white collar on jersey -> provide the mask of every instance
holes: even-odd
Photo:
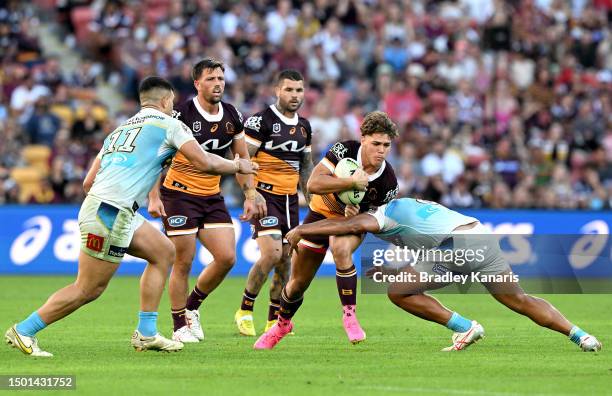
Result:
[[[385,169],[386,165],[386,160],[385,160],[377,172],[368,176],[368,181],[373,181],[379,177],[381,176]],[[358,150],[357,157],[357,161],[360,167],[363,167],[361,157],[361,145]]]
[[[287,125],[293,125],[293,126],[297,125],[299,120],[297,112],[293,114],[295,115],[291,118],[285,116],[276,108],[275,104],[273,104],[269,106],[275,114]]]
[[[200,104],[197,99],[197,95],[192,99],[197,110],[204,119],[209,122],[218,122],[222,120],[224,114],[222,102],[219,102],[219,110],[217,114],[213,115],[205,111]]]

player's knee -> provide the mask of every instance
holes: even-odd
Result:
[[[215,261],[222,267],[227,270],[230,270],[234,265],[236,261],[236,257],[235,253],[231,252],[228,252],[223,254],[216,257],[215,256]]]
[[[170,262],[174,264],[175,269],[183,270],[189,272],[194,258],[193,252],[186,252],[178,250],[173,250],[173,260]]]
[[[91,286],[84,288],[80,288],[81,299],[81,303],[84,304],[90,303],[100,297],[106,288],[107,284],[96,284],[98,285]]]
[[[335,263],[336,261],[337,266],[341,265],[350,267],[352,264],[352,252],[350,248],[342,246],[343,247],[335,247],[332,249],[332,253]]]

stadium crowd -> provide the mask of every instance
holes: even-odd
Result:
[[[612,208],[612,38],[610,30],[612,0],[417,0],[213,1],[209,0],[75,1],[25,3],[13,0],[0,2],[0,203],[79,203],[83,197],[81,183],[88,166],[109,131],[137,108],[136,87],[141,78],[155,73],[171,80],[181,101],[195,94],[190,74],[191,66],[206,55],[225,62],[226,89],[224,97],[247,116],[274,102],[273,77],[280,69],[295,68],[304,74],[308,85],[305,107],[299,112],[311,121],[316,160],[337,140],[359,139],[359,124],[365,113],[377,109],[386,111],[401,129],[390,159],[400,181],[400,195],[431,199],[452,207],[604,209]],[[82,56],[82,64],[70,73],[63,72],[56,56],[44,56],[36,34],[41,11],[55,25],[63,40]],[[34,144],[48,147],[47,167],[32,194],[23,194],[19,172],[34,155],[24,155],[23,147]],[[95,86],[103,81],[112,84],[125,97],[119,111],[112,115],[96,97]]]

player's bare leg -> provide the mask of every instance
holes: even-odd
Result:
[[[335,236],[330,238],[330,245],[336,266],[336,280],[339,297],[342,305],[343,313],[343,325],[350,342],[355,344],[365,340],[366,336],[357,319],[356,313],[357,285],[357,272],[352,259],[352,255],[361,243],[363,237],[359,235],[346,235],[344,236]]]
[[[167,339],[160,335],[157,330],[158,309],[170,266],[175,259],[175,250],[171,241],[148,222],[144,222],[136,231],[128,249],[129,254],[145,259],[148,263],[141,277],[140,284],[140,308],[138,328],[132,338],[132,346],[139,351],[147,350],[172,351],[180,351],[183,347],[183,343]]]
[[[317,252],[300,245],[297,252],[293,252],[291,263],[291,275],[289,280],[281,292],[281,305],[278,322],[268,331],[261,336],[254,345],[254,349],[272,349],[283,338],[292,331],[293,325],[291,319],[302,304],[304,291],[306,291],[313,279],[324,258],[324,252]]]
[[[77,278],[75,282],[59,290],[50,296],[46,302],[37,310],[32,313],[27,319],[11,327],[5,334],[5,338],[8,344],[20,349],[24,353],[32,356],[45,357],[52,357],[52,354],[42,350],[38,345],[36,334],[49,325],[65,317],[82,306],[94,300],[102,294],[119,265],[89,256],[81,251],[79,255],[79,264]]]
[[[260,258],[254,263],[249,272],[240,308],[235,314],[235,321],[238,327],[240,334],[248,336],[255,336],[256,332],[253,322],[253,309],[256,298],[267,279],[270,272],[283,258],[283,253],[282,238],[281,233],[261,236],[256,239],[260,252]]]
[[[189,286],[189,276],[196,249],[196,233],[192,234],[172,236],[169,238],[174,246],[176,253],[169,280],[169,296],[171,307],[174,327],[173,332],[173,338],[185,342],[195,342],[200,341],[194,336],[190,336],[191,331],[188,326],[186,314],[186,304]]]
[[[200,340],[204,338],[202,327],[201,329],[199,308],[204,300],[222,281],[232,268],[235,262],[235,235],[233,225],[228,225],[227,227],[209,228],[200,229],[198,232],[198,238],[203,245],[211,254],[213,259],[199,275],[194,288],[188,296],[185,307],[185,315],[191,331],[194,336]]]
[[[73,312],[82,306],[97,299],[104,291],[119,265],[114,263],[95,258],[81,251],[79,254],[79,261],[77,278],[75,282],[59,290],[50,296],[46,302],[37,311],[43,321],[48,325],[61,319]]]
[[[567,336],[585,351],[597,351],[601,349],[601,344],[598,340],[570,322],[551,304],[546,300],[526,294],[520,286],[516,283],[494,284],[490,283],[485,285],[495,299],[512,310],[529,318],[539,325],[561,333]]]
[[[423,319],[443,325],[455,332],[452,337],[453,343],[450,347],[442,349],[445,351],[451,351],[464,349],[475,342],[484,337],[484,330],[481,325],[474,321],[465,318],[456,312],[450,310],[445,307],[435,298],[429,295],[425,294],[425,291],[437,289],[448,285],[444,283],[426,282],[420,282],[415,280],[414,282],[402,283],[398,283],[390,285],[388,291],[388,298],[397,306],[410,313]],[[401,271],[416,275],[416,279],[418,279],[418,272],[411,268],[406,268]]]
[[[284,243],[283,248],[283,255],[281,260],[275,265],[273,274],[271,278],[269,291],[270,297],[270,302],[268,310],[268,317],[264,332],[268,331],[278,320],[278,316],[280,311],[280,297],[284,286],[288,281],[290,274],[290,262],[291,258],[290,253],[290,245]]]

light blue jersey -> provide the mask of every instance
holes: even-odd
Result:
[[[402,198],[393,200],[387,204],[369,212],[368,213],[376,218],[380,228],[379,232],[374,236],[399,246],[417,249],[423,247],[427,249],[438,246],[443,241],[448,238],[452,231],[459,226],[479,221],[475,218],[463,215],[434,202],[424,200],[408,198]]]
[[[119,126],[105,139],[103,147],[97,156],[101,161],[101,165],[89,194],[101,200],[126,208],[133,208],[135,201],[140,207],[145,203],[148,193],[156,181],[162,169],[163,164],[174,155],[183,144],[191,140],[195,140],[190,129],[182,122],[155,109],[145,108]]]

